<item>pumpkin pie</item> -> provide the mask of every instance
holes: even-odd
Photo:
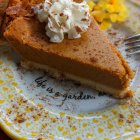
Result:
[[[90,26],[86,32],[82,34],[81,38],[73,40],[70,40],[66,38],[60,43],[54,43],[50,42],[46,35],[44,31],[45,25],[44,23],[40,23],[34,16],[17,15],[13,17],[7,16],[10,20],[6,20],[4,30],[4,36],[11,44],[12,49],[22,56],[22,58],[29,62],[27,63],[38,67],[49,69],[52,73],[58,71],[64,74],[67,78],[81,82],[82,84],[90,86],[99,91],[105,92],[118,98],[132,97],[133,93],[130,89],[130,82],[133,77],[133,72],[125,60],[118,51],[112,44],[106,36],[100,29],[96,21],[92,17]]]

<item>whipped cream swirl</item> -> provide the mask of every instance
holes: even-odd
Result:
[[[63,41],[65,34],[69,35],[68,36],[68,39],[73,39],[80,38],[82,33],[86,31],[90,25],[91,20],[90,19],[90,15],[89,8],[86,2],[84,1],[80,3],[77,3],[72,0],[45,0],[45,2],[40,4],[35,7],[34,6],[34,11],[38,18],[40,22],[46,22],[46,28],[45,26],[46,34],[50,39],[51,42],[59,43]]]

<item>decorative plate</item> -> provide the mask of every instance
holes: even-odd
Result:
[[[122,40],[128,35],[140,32],[140,12],[138,6],[127,3],[131,17],[126,23],[119,25],[115,25],[109,30],[107,34],[121,51],[123,55],[137,74],[131,84],[131,88],[133,88],[135,92],[134,98],[125,100],[118,100],[89,88],[80,85],[74,82],[66,80],[61,82],[56,80],[49,74],[40,71],[23,69],[20,65],[20,57],[10,49],[8,43],[4,42],[0,42],[0,126],[12,139],[45,140],[89,140],[107,140],[118,139],[122,140],[129,139],[140,139],[140,65],[140,55],[134,56],[127,56],[125,50],[126,46]]]

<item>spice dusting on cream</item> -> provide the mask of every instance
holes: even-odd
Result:
[[[46,34],[50,39],[51,42],[59,43],[63,41],[65,34],[69,35],[68,36],[68,39],[74,39],[79,38],[81,37],[81,33],[86,32],[86,31],[90,25],[91,21],[90,19],[90,15],[89,8],[86,2],[84,1],[80,3],[77,3],[72,0],[45,0],[45,2],[40,4],[35,7],[34,6],[34,11],[37,16],[38,20],[41,22],[46,22],[46,28],[45,26]]]

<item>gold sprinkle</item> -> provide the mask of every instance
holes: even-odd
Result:
[[[136,124],[134,124],[134,127],[137,128],[135,129],[140,128],[140,125]]]
[[[7,113],[11,113],[12,109],[10,108],[6,108],[6,111]]]
[[[29,122],[28,122],[26,123],[26,127],[28,127],[32,124]]]
[[[109,123],[108,124],[108,128],[111,129],[113,128],[113,125]]]
[[[8,71],[8,68],[4,68],[3,71],[4,72]]]
[[[51,118],[51,120],[54,124],[56,121],[56,119],[55,118]]]
[[[72,131],[76,131],[76,127],[74,125],[71,129]]]
[[[130,114],[128,117],[129,120],[133,119],[134,117],[135,116]]]
[[[83,140],[79,137],[77,137],[76,140]]]
[[[103,133],[104,130],[102,128],[98,128],[98,132],[101,133]]]
[[[83,123],[83,126],[84,128],[87,127],[87,123]]]
[[[131,129],[126,128],[125,131],[126,132],[131,132]]]
[[[4,123],[8,126],[11,126],[11,123],[7,121]]]
[[[15,129],[17,130],[15,131],[19,133],[21,131],[19,129]]]
[[[0,100],[0,104],[3,104],[4,102],[4,100]]]
[[[61,131],[63,131],[64,127],[62,127],[58,126],[58,130]]]
[[[63,112],[61,112],[59,113],[61,117],[65,116],[65,113]]]
[[[15,82],[13,82],[12,85],[17,87],[19,85]]]
[[[7,96],[9,97],[8,98],[10,99],[15,95],[11,94]]]
[[[104,140],[111,140],[108,138],[104,138]]]
[[[120,137],[120,134],[115,134],[116,138]]]
[[[128,105],[121,105],[121,108],[124,110],[128,109]]]
[[[65,131],[62,133],[64,137],[65,136],[68,134],[68,131]]]
[[[31,135],[33,136],[37,136],[38,133],[36,132],[32,132]]]
[[[31,112],[31,108],[26,108],[26,112],[28,113]]]
[[[34,120],[37,121],[39,120],[39,116],[33,116]]]
[[[8,88],[6,87],[1,88],[4,90],[2,91],[8,91]]]
[[[37,104],[38,107],[42,108],[44,106],[41,104]]]
[[[120,126],[124,125],[124,121],[120,119],[119,118],[118,123]]]
[[[52,139],[54,139],[54,135],[52,133],[49,137]],[[45,140],[46,140],[46,139],[45,138]]]
[[[11,75],[7,74],[7,76],[10,80],[11,79],[14,77]]]
[[[102,117],[106,119],[107,118],[109,117],[106,115],[102,115]]]
[[[85,116],[82,114],[78,114],[78,117],[83,118]]]
[[[135,137],[137,138],[133,138],[132,140],[140,140],[140,137]]]
[[[3,84],[3,80],[0,80],[0,84]]]
[[[91,138],[95,135],[88,133],[87,133],[86,136],[86,138]]]
[[[22,137],[21,140],[27,140],[27,137]]]
[[[21,118],[21,116],[17,114],[16,116],[16,120],[22,119]]]
[[[47,125],[46,124],[42,124],[42,129],[45,129]]]
[[[114,115],[118,114],[118,112],[114,110],[112,110],[112,112]]]
[[[0,59],[0,65],[4,64],[3,63]]]
[[[137,113],[140,114],[140,110],[138,110]]]
[[[95,123],[96,123],[100,122],[96,119],[93,119],[94,124]]]
[[[18,103],[20,106],[23,102],[19,100]]]

